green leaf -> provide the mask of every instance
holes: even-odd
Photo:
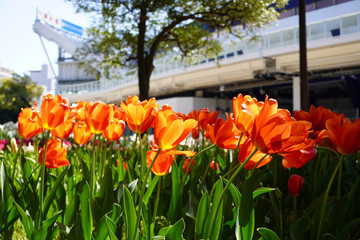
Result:
[[[264,240],[280,240],[280,239],[275,232],[267,228],[261,227],[262,228],[258,228],[257,230],[261,236],[262,236]]]
[[[340,240],[347,239],[348,235],[355,229],[360,225],[360,218],[357,218],[352,220],[345,225],[341,231],[333,240]]]
[[[31,217],[27,211],[25,212],[15,201],[14,203],[21,217],[22,223],[24,227],[26,234],[28,238],[28,239],[32,239],[32,235],[34,231],[35,233],[35,227]]]
[[[275,190],[275,188],[263,187],[256,189],[253,193],[253,199],[254,199],[258,196],[262,194],[270,192]]]
[[[183,234],[185,227],[185,223],[182,217],[180,220],[173,225],[169,227],[162,228],[159,232],[159,236],[165,237],[168,240],[183,240]]]
[[[113,183],[112,178],[111,165],[110,165],[106,168],[105,173],[104,179],[105,185],[102,187],[106,188],[104,190],[104,197],[102,207],[104,211],[104,212],[108,212],[113,209],[112,208],[114,201],[114,196]]]
[[[40,228],[34,233],[33,238],[33,239],[40,240],[44,240],[49,239],[51,238],[47,236],[53,235],[52,234],[53,231],[48,231],[51,230],[55,230],[56,229],[54,225],[54,224],[61,213],[62,211],[59,212],[54,214],[53,216],[42,222],[42,227]],[[50,230],[49,228],[50,226]]]
[[[119,239],[115,236],[116,228],[116,224],[112,221],[111,217],[110,219],[107,215],[105,215],[105,219],[108,232],[111,240],[117,240]]]
[[[209,238],[214,239],[218,239],[218,235],[220,234],[220,229],[221,231],[223,216],[222,218],[223,206],[223,201],[219,202],[220,197],[223,190],[223,185],[222,178],[220,178],[214,185],[212,191],[211,190],[212,200],[212,207],[211,207],[209,216],[206,220],[206,224],[204,232],[204,237],[205,239]],[[214,227],[211,236],[210,235],[210,230],[213,218],[214,219],[215,219]],[[220,203],[219,210],[216,217],[215,212],[217,207]]]
[[[155,176],[151,181],[144,195],[143,200],[146,205],[147,205],[150,198],[152,194],[155,187],[156,187],[157,183],[159,180],[159,176],[155,175]]]
[[[151,219],[149,210],[148,209],[147,204],[146,206],[143,200],[142,213],[142,226],[143,226],[146,239],[151,239],[151,238],[154,234],[154,227]]]
[[[196,238],[202,238],[204,234],[204,229],[206,220],[209,214],[210,203],[210,199],[208,193],[205,193],[200,200],[196,216],[195,223],[195,234]]]
[[[303,216],[302,218],[300,218],[296,221],[290,226],[290,235],[292,239],[297,240],[303,240],[306,232],[305,230],[306,226],[306,220]]]
[[[175,160],[172,166],[172,194],[169,209],[169,217],[172,223],[173,222],[174,222],[180,218],[181,212],[180,212],[182,208],[180,204],[180,190],[179,192],[180,186],[180,178],[179,169]]]
[[[90,193],[89,186],[87,182],[88,181],[84,181],[82,187],[80,195],[80,200],[81,210],[80,215],[81,213],[81,224],[83,232],[84,238],[86,240],[90,240],[91,238],[93,223],[91,207],[90,198]]]
[[[48,211],[51,204],[54,199],[54,198],[59,187],[62,187],[62,181],[67,172],[70,168],[71,167],[66,167],[57,178],[53,186],[53,187],[48,195],[46,195],[44,202],[44,208],[43,215],[46,216],[47,212]],[[65,195],[65,192],[64,193]]]
[[[238,216],[236,226],[236,234],[239,234],[238,239],[249,240],[247,239],[252,239],[254,231],[255,219],[255,214],[253,206],[253,195],[252,188],[251,179],[247,180],[243,183],[242,193],[242,197],[239,210],[238,212]]]
[[[79,200],[78,196],[74,196],[76,197],[73,197],[69,204],[66,206],[64,219],[64,223],[66,226],[70,226],[74,222],[76,217],[76,213],[78,212],[79,204]]]
[[[135,239],[135,235],[137,230],[136,221],[136,213],[134,204],[133,199],[129,190],[124,186],[123,187],[123,204],[125,219],[125,225],[126,239]]]

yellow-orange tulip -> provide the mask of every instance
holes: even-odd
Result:
[[[63,123],[58,126],[50,131],[53,137],[61,139],[67,139],[72,132],[75,124],[75,117],[71,118],[70,118]]]
[[[167,114],[167,111],[159,111],[155,118],[154,127],[154,139],[157,146],[163,150],[167,150],[175,148],[176,146],[186,138],[197,125],[197,121],[193,119],[188,119],[184,121],[181,117],[178,117],[175,113]]]
[[[155,98],[151,98],[148,102],[147,100],[141,102],[137,99],[139,98],[135,96],[133,97],[128,97],[126,104],[122,102],[120,103],[121,109],[125,110],[127,124],[132,131],[136,133],[138,132],[143,133],[147,131],[152,125],[155,118],[156,113],[158,110],[158,104],[155,103]]]
[[[37,113],[36,112],[33,108],[25,108],[23,109],[22,109],[18,117],[18,131],[21,137],[26,138],[32,138],[38,134],[43,133],[44,129],[41,124],[40,120]]]
[[[40,110],[40,117],[43,127],[46,129],[52,130],[53,129],[67,120],[70,112],[70,107],[67,99],[61,97],[61,95],[54,96],[50,94],[44,96],[43,97]],[[37,105],[35,101],[34,103],[35,109],[37,109]]]
[[[175,156],[176,155],[171,154],[167,154],[166,152],[161,151],[158,155],[152,167],[151,171],[155,174],[159,176],[160,176],[164,175],[168,173],[171,166],[174,160]],[[147,164],[150,168],[150,166],[155,157],[157,153],[157,150],[151,150],[147,152]]]
[[[91,133],[98,134],[102,133],[109,124],[109,123],[113,118],[113,108],[111,105],[107,105],[104,103],[99,101],[94,103],[92,102],[87,102],[85,109],[86,115],[86,121]]]
[[[234,120],[235,124],[240,131],[244,133],[249,133],[251,132],[255,117],[259,114],[261,108],[262,108],[263,104],[262,102],[258,102],[256,98],[252,98],[252,97],[248,95],[242,96],[242,94],[239,94],[236,98],[234,97],[232,101],[233,110],[234,116]]]
[[[119,140],[121,136],[122,136],[125,129],[125,122],[116,118],[112,119],[109,124],[102,133],[102,135],[106,138],[111,141],[115,141]]]
[[[80,145],[85,144],[92,138],[93,134],[94,133],[91,133],[89,128],[86,123],[87,122],[80,121],[76,123],[73,130],[74,136],[74,141]]]

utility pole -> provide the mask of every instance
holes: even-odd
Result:
[[[301,85],[300,83],[301,99],[301,109],[307,111],[309,110],[309,96],[307,66],[307,55],[306,34],[306,17],[305,0],[299,0],[299,39],[300,47],[299,45],[300,65],[300,77]]]

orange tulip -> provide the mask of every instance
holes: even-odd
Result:
[[[174,160],[175,156],[176,155],[166,153],[166,152],[161,151],[155,160],[155,162],[152,167],[151,171],[155,174],[159,176],[160,176],[164,175],[168,173],[171,166]],[[151,150],[147,152],[147,164],[150,168],[150,166],[156,155],[158,150]]]
[[[192,119],[197,121],[198,122],[199,120],[199,111],[195,109],[191,112],[189,112],[186,119]],[[197,125],[192,131],[192,135],[191,133],[192,138],[196,140],[197,139],[199,138],[199,131],[200,131],[198,123]]]
[[[85,112],[86,102],[84,101],[78,101],[75,107],[76,113],[76,119],[79,121],[86,121],[86,110]]]
[[[113,109],[111,105],[107,105],[104,103],[99,101],[94,103],[92,102],[87,102],[85,110],[86,114],[86,120],[91,133],[98,134],[102,133],[109,124],[110,121],[113,117]]]
[[[267,155],[265,158],[265,154],[263,152],[257,151],[245,165],[244,168],[245,168],[249,170],[253,169],[256,164],[258,164],[256,168],[259,168],[269,163],[272,159],[271,155]],[[248,138],[240,147],[240,149],[238,155],[238,161],[242,164],[250,155],[256,148],[253,144],[251,138]],[[261,160],[260,164],[257,163]]]
[[[51,133],[53,137],[61,139],[67,139],[72,132],[75,124],[75,117],[71,118],[70,118],[63,123],[59,125],[55,128],[51,130]]]
[[[106,138],[111,141],[115,141],[119,140],[121,136],[122,136],[125,129],[125,122],[116,118],[112,119],[109,124],[102,133],[102,135]]]
[[[191,166],[189,167],[190,161],[191,163],[191,158],[186,158],[182,167],[184,173],[186,173],[187,168],[190,168],[188,169],[188,173],[192,172],[191,171]],[[196,162],[194,158],[192,162],[193,166],[195,166]]]
[[[215,167],[215,163],[213,160],[210,164],[210,167],[213,171]],[[220,169],[219,168],[219,164],[217,162],[216,164],[216,170]]]
[[[179,117],[174,113],[167,111],[159,111],[155,118],[154,127],[154,139],[157,146],[163,150],[169,150],[174,148],[187,137],[190,133],[197,125],[197,121],[193,119],[188,119],[184,121],[181,117]]]
[[[48,141],[45,159],[45,166],[48,168],[54,168],[63,167],[69,165],[70,163],[66,158],[67,150],[65,147],[61,147],[61,141],[53,138]],[[40,151],[39,156],[39,163],[41,164],[43,160],[44,149],[43,147]]]
[[[21,137],[26,138],[32,138],[37,135],[43,132],[45,130],[44,129],[41,124],[40,120],[37,113],[36,112],[33,108],[26,108],[22,109],[18,117],[18,131]]]
[[[74,137],[74,141],[79,144],[85,144],[92,138],[93,134],[93,133],[90,132],[90,128],[87,126],[86,122],[80,121],[76,123],[73,129]]]
[[[199,127],[202,131],[206,130],[206,128],[208,124],[214,124],[219,114],[219,111],[215,110],[212,114],[211,111],[207,108],[201,108],[199,112]]]
[[[220,147],[226,149],[236,149],[238,143],[240,138],[240,133],[238,129],[236,127],[232,119],[231,115],[227,116],[227,120],[225,122],[225,120],[221,118],[217,119],[213,125],[208,125],[204,135],[207,138],[214,144],[215,144]],[[244,142],[245,138],[242,138],[241,142]]]
[[[304,142],[300,149],[290,152],[281,154],[283,157],[282,164],[284,168],[299,168],[303,166],[315,157],[317,151],[316,150],[316,145],[314,140],[307,138]]]
[[[248,95],[242,96],[242,94],[237,95],[239,96],[233,98],[232,103],[234,116],[234,120],[235,124],[240,131],[244,133],[249,133],[251,132],[255,117],[258,115],[263,105],[263,103],[262,102],[258,102],[256,98],[252,98],[252,97]]]
[[[360,149],[360,119],[357,119],[353,122],[347,118],[343,118],[342,116],[337,116],[327,120],[326,125],[327,130],[324,131],[330,139],[334,145],[335,149],[340,153],[345,155],[349,155],[358,152]]]
[[[112,108],[113,106],[114,118],[118,118],[117,119],[125,121],[126,119],[126,115],[124,110],[122,109],[121,109],[115,105],[111,104]]]
[[[271,99],[269,100],[267,96],[264,103],[264,105],[255,119],[254,124],[252,130],[251,137],[254,144],[261,152],[266,153],[276,153],[280,152],[284,149],[284,145],[291,135],[291,125],[288,123],[291,118],[290,113],[286,110],[280,110],[277,108],[278,104],[277,104],[276,100]]]
[[[155,98],[151,98],[148,102],[147,100],[141,102],[137,99],[139,98],[135,96],[133,97],[128,97],[126,104],[122,102],[120,103],[121,109],[125,110],[127,124],[132,131],[136,133],[138,132],[143,133],[147,131],[152,125],[155,118],[156,113],[158,110],[158,104],[155,103]]]
[[[43,97],[40,110],[40,117],[43,127],[46,129],[52,130],[53,129],[67,120],[70,112],[70,107],[67,99],[61,97],[61,95],[54,96],[50,94],[43,96]],[[36,102],[34,102],[34,106],[37,111],[37,106]]]

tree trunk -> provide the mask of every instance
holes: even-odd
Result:
[[[142,101],[149,99],[150,82],[150,78],[151,74],[147,74],[146,71],[147,66],[139,66],[138,69],[138,77],[139,95],[139,99]]]

